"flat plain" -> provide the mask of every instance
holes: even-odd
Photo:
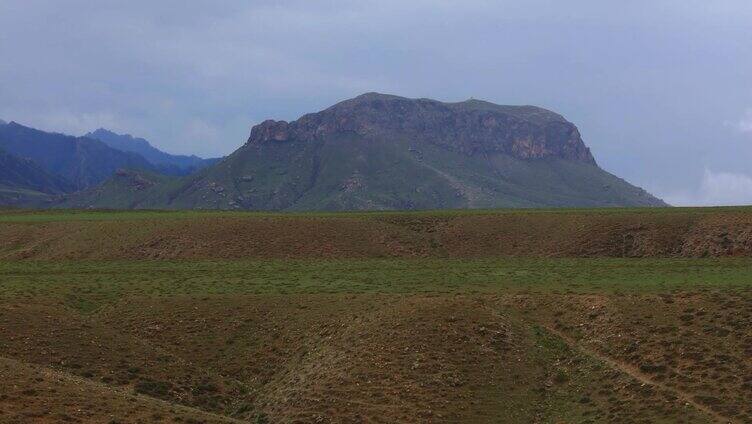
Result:
[[[0,422],[49,422],[124,423],[139,422],[358,423],[362,422],[655,423],[752,422],[752,208],[666,209],[513,210],[310,214],[273,214],[225,212],[0,211],[0,382]]]

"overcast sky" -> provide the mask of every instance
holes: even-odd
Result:
[[[576,124],[602,167],[676,204],[752,204],[752,0],[639,0],[626,2],[601,0],[437,1],[418,0],[338,1],[212,1],[0,0],[0,118],[48,130],[78,135],[102,127],[143,137],[165,151],[213,156],[227,154],[243,144],[253,125],[267,118],[290,120],[369,90],[455,102],[472,97],[503,104],[533,104],[555,110]]]

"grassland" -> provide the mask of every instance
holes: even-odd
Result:
[[[6,383],[0,393],[0,422],[344,422],[675,423],[752,422],[752,300],[751,209],[510,211],[337,214],[259,214],[203,212],[5,212],[0,215],[0,377]]]
[[[605,293],[636,294],[680,291],[746,290],[752,280],[752,258],[653,259],[577,258],[512,258],[501,260],[372,259],[366,260],[173,261],[76,261],[60,262],[38,261],[0,261],[0,298],[52,298],[65,300],[66,304],[85,313],[129,297],[202,296],[206,295],[333,294],[405,294],[428,293],[444,294],[577,293],[582,294]]]
[[[276,212],[213,210],[107,210],[102,209],[90,210],[55,209],[49,210],[27,209],[0,209],[0,222],[45,222],[82,220],[87,221],[110,220],[133,220],[163,218],[228,217],[251,218],[267,217],[276,218],[325,217],[329,218],[378,217],[429,217],[483,215],[519,215],[542,214],[573,215],[582,213],[589,214],[608,214],[613,215],[636,214],[651,215],[660,214],[679,215],[688,213],[694,215],[728,213],[752,213],[752,206],[724,206],[720,207],[662,207],[640,208],[607,207],[599,208],[525,208],[503,209],[446,209],[426,211],[422,210],[330,212]]]

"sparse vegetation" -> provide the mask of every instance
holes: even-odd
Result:
[[[707,238],[699,230],[724,224],[739,246],[745,246],[748,210],[557,212],[375,214],[286,216],[182,212],[8,213],[0,216],[0,232],[7,236],[0,248],[0,379],[11,383],[0,394],[0,421],[141,422],[350,422],[360,420],[400,422],[748,422],[752,419],[749,356],[752,351],[752,260],[749,256],[727,257],[719,251],[708,257],[644,256],[632,257],[545,255],[469,254],[481,246],[496,246],[480,233],[456,233],[480,222],[520,229],[532,223],[546,226],[550,215],[575,228],[586,221],[598,229],[607,224],[630,228],[639,220],[659,235],[664,222],[686,229],[678,244]],[[234,252],[236,239],[213,245],[214,256],[186,252],[185,239],[200,245],[260,222],[300,225],[300,219],[320,223],[298,236]],[[406,229],[397,255],[385,255],[381,245],[396,249],[393,239],[360,239],[369,225],[394,232]],[[89,233],[109,238],[107,255],[95,256]],[[525,237],[507,233],[508,241],[540,236],[537,228],[528,228]],[[155,239],[162,240],[161,256],[146,255]],[[330,220],[344,236],[327,241]],[[417,249],[424,237],[438,243],[428,251]],[[330,257],[314,250],[308,240],[319,240],[319,249],[330,249]],[[358,255],[337,255],[351,243]],[[408,240],[420,255],[403,253]]]

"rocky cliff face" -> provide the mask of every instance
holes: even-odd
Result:
[[[303,142],[324,139],[338,133],[353,133],[367,139],[387,141],[391,138],[404,138],[419,142],[428,142],[467,155],[502,153],[521,159],[528,159],[552,157],[594,164],[595,160],[581,138],[577,127],[557,114],[541,108],[530,106],[502,106],[476,100],[454,103],[444,103],[428,99],[412,99],[375,93],[369,93],[337,104],[321,112],[308,114],[293,122],[268,120],[254,127],[248,140],[249,144],[294,141]]]

